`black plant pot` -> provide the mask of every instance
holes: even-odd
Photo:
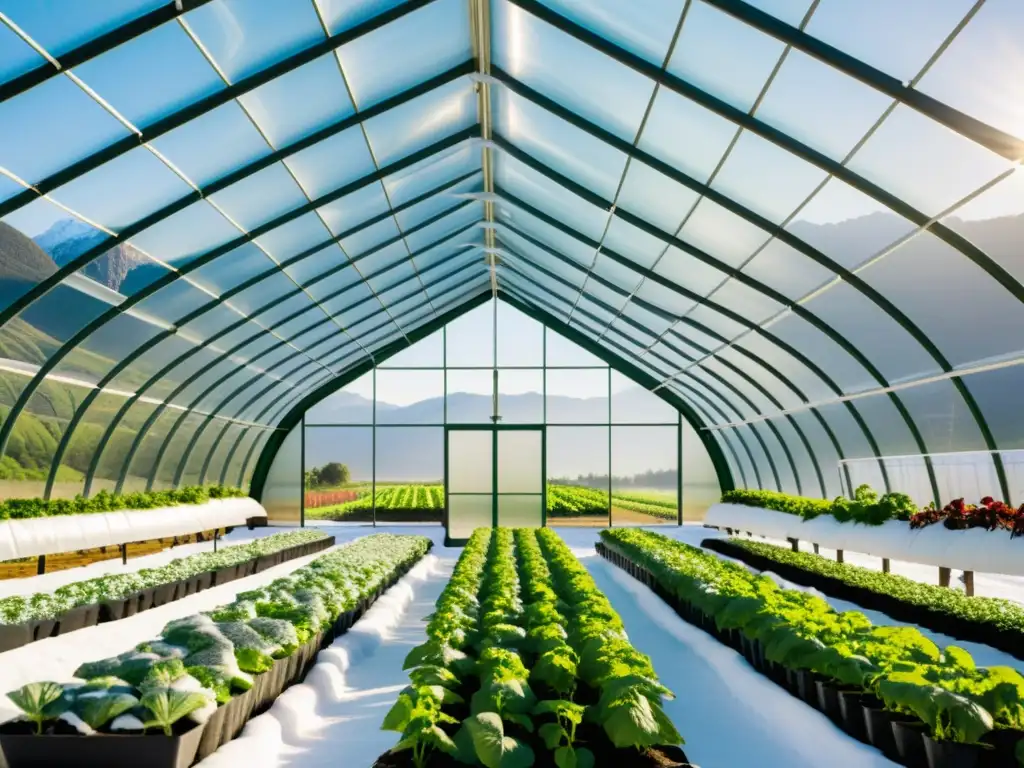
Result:
[[[830,681],[819,680],[815,682],[818,698],[818,709],[836,724],[841,724],[842,718],[839,702],[838,692],[836,688]]]
[[[90,604],[76,607],[68,611],[59,618],[56,630],[56,634],[60,635],[97,624],[99,617],[99,604]]]
[[[987,734],[982,738],[982,742],[991,746],[992,750],[987,750],[982,759],[982,765],[988,768],[1001,768],[1005,766],[1016,766],[1016,760],[1015,751],[1019,742],[1024,739],[1024,731],[1013,729],[997,729]]]
[[[799,670],[797,673],[797,693],[799,698],[815,708],[819,708],[819,699],[815,682],[816,682],[814,673],[808,670]]]
[[[213,572],[207,571],[196,575],[195,579],[197,584],[197,591],[202,591],[209,588],[213,585]]]
[[[30,643],[34,640],[33,633],[34,626],[31,622],[11,625],[0,624],[0,652],[14,649]]]
[[[141,590],[138,594],[137,599],[137,612],[148,610],[154,606],[154,600],[156,588],[152,587]]]
[[[909,768],[927,768],[928,762],[924,747],[924,737],[927,729],[926,725],[920,722],[909,722],[893,721],[891,725],[900,762]]]
[[[979,768],[982,764],[982,756],[985,749],[979,745],[945,741],[935,741],[926,733],[923,738],[925,751],[929,768]]]
[[[868,743],[868,739],[865,720],[863,704],[865,699],[863,692],[858,690],[839,690],[838,695],[841,720],[841,726],[846,733],[859,741]]]
[[[869,706],[865,704],[862,708],[868,740],[868,743],[880,750],[885,756],[894,761],[898,761],[900,758],[892,726],[893,721],[912,722],[918,722],[914,719],[876,706]]]
[[[153,607],[159,607],[165,605],[173,601],[177,585],[177,581],[171,583],[161,585],[155,588],[153,598]]]
[[[103,766],[107,768],[188,768],[194,760],[203,731],[203,725],[195,725],[180,734],[169,737],[162,735],[121,735],[99,734],[90,736],[72,735],[43,735],[26,734],[9,722],[0,727],[0,747],[9,768],[77,768],[81,766]]]
[[[212,573],[213,580],[213,584],[217,586],[227,583],[236,579],[238,576],[239,567],[236,565],[223,568]]]
[[[32,637],[33,641],[37,641],[49,638],[54,635],[57,625],[57,619],[40,619],[31,622],[32,630]]]

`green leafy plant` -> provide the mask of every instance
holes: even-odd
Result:
[[[142,707],[148,712],[148,716],[144,723],[146,728],[160,727],[166,736],[171,736],[174,724],[195,711],[207,706],[209,700],[202,693],[190,691],[179,690],[167,687],[154,687],[143,694],[140,702]]]
[[[63,696],[64,690],[60,684],[55,682],[40,682],[28,684],[7,694],[8,698],[22,711],[24,718],[36,724],[36,733],[41,733],[43,722],[58,717],[69,706]]]
[[[552,714],[556,716],[556,722],[543,724],[538,728],[538,733],[549,749],[553,751],[555,764],[560,768],[591,768],[595,761],[593,753],[587,747],[576,747],[576,729],[583,721],[586,708],[569,700],[546,700],[538,703],[534,709],[533,714],[538,715]]]
[[[187,504],[200,504],[212,499],[236,497],[245,497],[248,493],[238,488],[223,486],[195,486],[166,491],[140,492],[125,494],[112,494],[103,490],[88,498],[78,496],[71,500],[16,499],[8,499],[0,502],[0,520],[21,519],[81,514],[88,514],[135,509],[140,510]]]

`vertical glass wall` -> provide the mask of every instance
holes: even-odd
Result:
[[[718,485],[710,459],[697,436],[672,407],[586,351],[500,301],[483,305],[391,358],[313,407],[305,415],[302,468],[304,520],[308,524],[441,524],[445,516],[445,427],[457,425],[545,425],[546,439],[547,524],[553,526],[588,526],[676,524],[679,519],[699,520],[718,496]],[[475,502],[449,478],[451,504],[471,505]],[[514,516],[513,499],[505,499],[506,516]]]

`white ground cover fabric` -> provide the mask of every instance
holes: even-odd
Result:
[[[411,648],[425,641],[425,621],[449,578],[459,552],[455,550],[442,550],[441,556],[429,554],[386,592],[347,633],[322,652],[303,683],[286,690],[266,713],[250,721],[239,737],[199,764],[203,768],[267,768],[285,766],[348,768],[369,768],[378,756],[397,743],[398,734],[379,730],[381,722],[402,689],[408,684],[408,673],[402,670],[403,660]]]
[[[115,512],[35,518],[0,522],[0,561],[56,553],[186,534],[229,526],[244,525],[247,518],[266,516],[264,508],[256,499],[243,498],[212,499],[200,505],[183,505],[145,510],[124,510]]]
[[[851,522],[840,523],[828,514],[806,521],[799,516],[771,510],[735,504],[717,504],[709,509],[704,523],[722,528],[730,528],[779,539],[793,538],[816,543],[834,549],[840,549],[920,564],[1024,577],[1024,538],[1011,538],[1008,531],[988,531],[979,528],[952,532],[939,523],[913,531],[905,521],[890,520],[879,526],[869,526]]]
[[[237,593],[254,589],[286,575],[335,549],[331,548],[309,556],[292,560],[270,569],[141,613],[131,617],[86,628],[64,635],[32,643],[0,654],[0,722],[16,716],[20,713],[4,694],[27,683],[45,681],[67,682],[73,680],[73,672],[84,662],[106,658],[129,650],[139,643],[155,638],[169,621],[231,602]]]

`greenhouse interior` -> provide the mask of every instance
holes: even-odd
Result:
[[[0,768],[99,766],[106,768],[532,768],[1021,768],[1024,764],[1024,147],[1024,3],[1019,0],[0,0]]]

